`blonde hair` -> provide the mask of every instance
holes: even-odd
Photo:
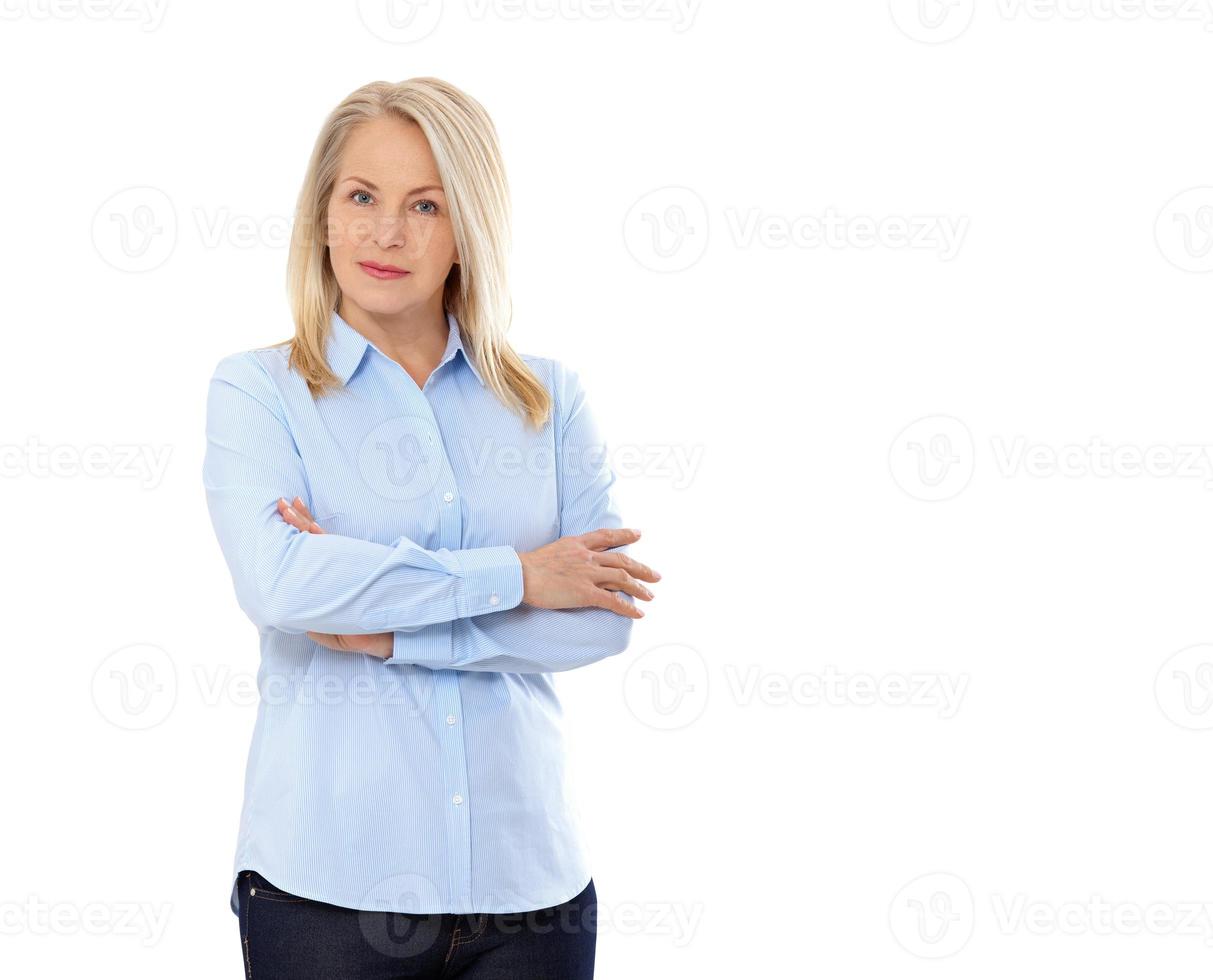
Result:
[[[513,312],[507,278],[510,226],[508,187],[495,128],[481,104],[454,86],[434,77],[418,77],[395,83],[378,81],[362,86],[345,98],[328,116],[316,140],[296,206],[287,271],[289,301],[295,328],[288,364],[305,379],[314,398],[342,385],[323,355],[332,316],[341,294],[330,260],[326,235],[328,202],[334,186],[344,145],[353,129],[365,120],[392,114],[418,124],[429,142],[447,198],[459,263],[453,266],[444,286],[443,306],[457,318],[465,351],[499,399],[540,429],[549,417],[552,399],[549,392],[505,339]]]

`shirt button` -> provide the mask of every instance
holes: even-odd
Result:
[[[494,593],[489,598],[489,603],[492,605],[496,605],[500,603],[500,598],[498,594]]]
[[[463,801],[463,797],[459,794],[455,794],[452,798],[452,802],[456,805],[460,805]]]
[[[449,726],[455,724],[456,720],[456,716],[452,714],[448,714],[446,717],[446,722]]]
[[[443,496],[444,501],[449,503],[453,500],[454,496],[452,492],[446,491]]]

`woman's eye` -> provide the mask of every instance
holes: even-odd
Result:
[[[357,205],[363,207],[368,206],[374,202],[369,192],[359,190],[351,193],[350,198]],[[429,215],[436,215],[439,210],[438,206],[435,202],[428,200],[421,200],[416,206],[422,214]]]

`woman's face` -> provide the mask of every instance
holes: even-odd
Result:
[[[331,264],[345,301],[384,318],[441,309],[441,292],[451,268],[458,258],[447,203],[429,144],[418,124],[393,117],[381,117],[358,124],[347,139],[328,209],[327,233]],[[407,274],[375,273],[374,266],[395,267]]]

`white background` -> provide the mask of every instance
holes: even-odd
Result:
[[[284,288],[287,230],[308,154],[326,112],[365,81],[437,74],[481,100],[501,133],[515,211],[513,345],[579,369],[612,448],[625,520],[645,532],[634,553],[664,573],[626,654],[559,677],[577,793],[600,902],[598,977],[1208,977],[1213,960],[1210,753],[1213,748],[1213,627],[1209,619],[1213,435],[1209,293],[1213,268],[1213,12],[1207,4],[1114,0],[778,3],[641,0],[460,0],[418,9],[423,38],[391,29],[385,4],[4,0],[0,22],[5,220],[2,433],[6,655],[0,692],[7,790],[0,822],[0,955],[6,976],[240,977],[239,928],[227,905],[257,662],[256,633],[237,608],[200,485],[206,383],[219,357],[290,335]]]

